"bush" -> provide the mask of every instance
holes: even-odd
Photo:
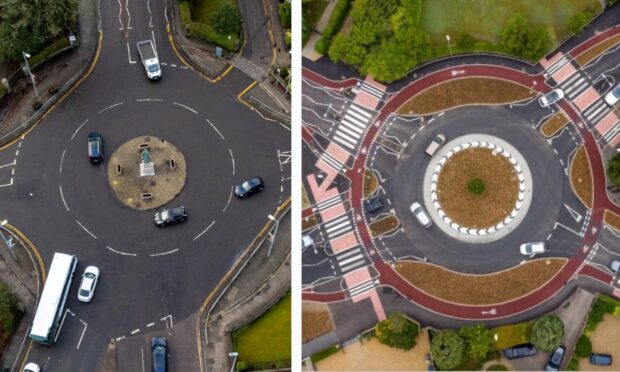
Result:
[[[555,350],[561,343],[564,336],[564,325],[561,319],[556,315],[544,315],[536,320],[532,326],[531,341],[538,349],[549,352]]]
[[[15,331],[17,323],[22,314],[18,304],[18,299],[16,295],[9,291],[9,290],[4,283],[0,283],[0,323],[3,329],[7,333],[12,333]]]
[[[209,23],[218,33],[227,34],[238,35],[241,30],[242,19],[239,8],[235,5],[230,3],[223,3],[209,16]]]
[[[607,4],[609,7],[616,3],[619,0],[607,0]]]
[[[463,362],[465,353],[465,341],[460,337],[456,331],[452,330],[442,330],[433,337],[431,343],[431,353],[434,361],[438,368],[442,370],[450,370],[458,366]]]
[[[463,34],[461,34],[457,39],[457,46],[461,49],[469,49],[473,47],[475,43],[475,40],[471,34],[467,33]]]
[[[531,336],[530,338],[531,332],[532,322],[521,323],[497,327],[491,330],[491,334],[497,334],[497,340],[495,345],[498,349],[502,349],[525,343],[530,342]]]
[[[278,8],[280,20],[283,27],[283,28],[287,29],[291,29],[291,2],[287,1],[286,1],[282,3],[279,3]]]
[[[483,180],[479,178],[475,178],[467,182],[467,187],[470,192],[478,196],[483,194],[485,190],[485,184]]]
[[[615,301],[605,296],[599,295],[593,304],[590,310],[588,317],[586,326],[586,330],[592,332],[596,329],[596,327],[603,319],[606,313],[613,314],[615,310],[617,305]]]
[[[51,44],[35,55],[29,59],[29,63],[31,70],[32,70],[43,63],[48,59],[52,57],[66,48],[70,46],[70,44],[67,37],[62,36]]]
[[[577,358],[573,357],[570,361],[566,367],[566,371],[579,371],[579,361]]]
[[[409,320],[401,313],[393,313],[388,316],[388,318],[378,323],[375,327],[375,335],[378,341],[386,345],[391,347],[405,350],[409,350],[414,347],[416,343],[415,341],[419,332],[418,326]]]
[[[579,35],[582,33],[583,29],[590,19],[591,15],[587,12],[581,12],[574,15],[569,19],[568,23],[568,27],[571,32],[577,35]]]
[[[209,25],[192,21],[191,14],[191,5],[187,0],[179,2],[181,18],[183,25],[187,26],[188,33],[192,36],[197,37],[216,44],[223,47],[228,50],[233,51],[237,51],[240,47],[240,39],[236,36],[231,36],[230,40],[227,35],[219,34],[214,28]]]
[[[328,50],[330,42],[325,38],[323,37],[316,42],[315,47],[315,51],[321,54],[326,54]]]
[[[589,338],[585,335],[581,335],[578,340],[576,344],[575,355],[580,358],[585,358],[589,357],[592,352],[592,344]]]
[[[310,356],[312,363],[317,363],[317,362],[326,358],[340,351],[339,345],[333,345],[329,347],[314,354]]]
[[[191,14],[190,3],[187,1],[181,1],[179,2],[180,12],[181,18],[183,25],[188,25],[192,22],[191,18]]]
[[[505,52],[526,58],[533,61],[542,58],[553,45],[554,42],[553,29],[542,26],[533,28],[529,25],[527,19],[522,15],[516,14],[507,20],[502,29],[500,36],[500,44]]]
[[[235,366],[235,369],[240,372],[245,371],[249,368],[247,361],[238,361]]]
[[[490,351],[492,351],[494,347],[493,335],[484,325],[480,324],[475,326],[463,326],[458,331],[459,336],[465,341],[466,347],[466,353],[469,358],[482,360],[486,358]]]
[[[616,153],[609,161],[607,167],[607,174],[609,178],[609,179],[616,187],[620,187],[620,153]]]
[[[339,0],[334,7],[327,24],[325,28],[322,33],[323,37],[330,39],[339,31],[348,13],[350,6],[350,0]]]

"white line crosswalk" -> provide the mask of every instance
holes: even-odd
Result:
[[[336,129],[333,140],[339,144],[351,150],[355,150],[356,147],[360,140],[372,121],[373,115],[356,104],[352,103],[347,110],[341,120],[340,123]]]

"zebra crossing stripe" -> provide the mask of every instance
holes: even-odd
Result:
[[[338,130],[345,129],[345,128],[351,131],[358,133],[357,135],[358,137],[363,133],[364,129],[362,129],[356,126],[350,124],[343,119],[343,123],[338,129]]]
[[[344,134],[339,132],[334,136],[334,140],[340,144],[345,146],[349,148],[350,149],[354,150],[356,145],[356,141],[352,140],[349,136],[344,135]]]
[[[367,122],[363,122],[353,117],[348,115],[348,113],[342,118],[342,123],[348,123],[350,126],[354,126],[359,128],[363,130],[365,130],[367,126]]]
[[[365,123],[367,123],[369,119],[369,117],[366,117],[358,113],[353,110],[349,110],[346,114],[348,116],[352,116],[356,118]]]
[[[357,254],[359,255],[345,259],[341,261],[338,261],[340,266],[346,265],[352,262],[357,261],[364,258],[363,254]]]
[[[332,206],[338,203],[342,200],[340,195],[339,194],[332,197],[316,204],[319,211],[327,209]]]
[[[606,133],[603,138],[607,142],[611,141],[616,134],[620,133],[620,122],[619,122],[615,124],[613,128]]]
[[[366,265],[366,262],[362,260],[363,261],[358,261],[354,263],[350,264],[340,268],[343,274],[344,273],[345,273],[358,268]]]
[[[359,247],[354,249],[350,249],[336,256],[336,257],[339,261],[341,258],[345,258],[357,253],[360,253],[361,251],[361,250]]]
[[[356,105],[352,104],[350,107],[351,110],[361,114],[361,115],[365,116],[370,119],[372,115],[372,114],[364,110]]]
[[[342,169],[342,164],[338,163],[334,158],[325,153],[323,153],[321,157],[321,159],[325,161],[325,162],[336,170],[339,171]]]

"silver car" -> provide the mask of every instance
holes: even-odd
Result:
[[[435,136],[431,142],[427,147],[425,151],[426,155],[432,157],[437,150],[445,143],[446,139],[445,135],[441,133],[440,133]]]
[[[563,90],[558,88],[559,89],[555,89],[539,98],[539,104],[543,107],[547,107],[555,103],[564,98],[565,94],[564,94]]]
[[[521,254],[526,256],[533,257],[537,254],[541,254],[545,252],[546,248],[545,247],[545,243],[543,242],[537,242],[533,243],[525,243],[520,246],[520,252]]]
[[[426,210],[424,208],[419,202],[415,202],[411,204],[410,209],[411,212],[421,225],[425,227],[425,228],[429,228],[432,224],[432,221]]]

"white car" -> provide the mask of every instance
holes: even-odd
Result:
[[[100,272],[98,268],[94,266],[88,266],[85,270],[83,274],[78,293],[78,300],[82,302],[89,302],[92,300],[94,293],[98,280]]]
[[[614,274],[618,273],[620,270],[620,261],[616,260],[613,260],[610,265],[610,267]]]
[[[539,98],[539,104],[543,107],[547,107],[555,103],[564,98],[565,95],[562,89],[555,89],[550,92],[546,94]]]
[[[432,157],[435,152],[445,143],[446,139],[445,135],[441,133],[440,133],[436,135],[428,146],[425,151],[426,155]]]
[[[521,254],[527,256],[532,257],[536,255],[536,254],[540,254],[545,252],[545,243],[541,242],[536,242],[534,243],[525,243],[520,246],[520,250]]]
[[[28,363],[24,368],[23,372],[40,372],[41,370],[40,366],[38,364],[34,363],[30,362],[32,363]]]
[[[619,84],[606,95],[604,99],[607,104],[611,106],[615,105],[620,99],[620,84]]]
[[[422,225],[426,228],[430,227],[432,225],[432,221],[430,217],[422,205],[418,202],[415,202],[411,204],[410,209],[411,212],[421,225]]]

